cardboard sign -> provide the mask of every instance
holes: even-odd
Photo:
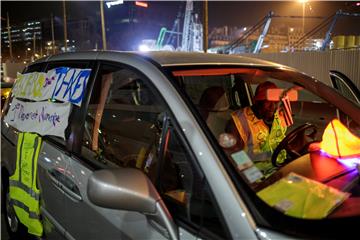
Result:
[[[60,67],[51,70],[46,73],[32,72],[34,73],[20,74],[19,72],[13,88],[12,94],[14,97],[27,99],[36,101],[40,101],[50,99],[54,99],[66,102],[70,102],[80,107],[84,95],[89,77],[90,77],[91,69],[80,69],[65,67]]]
[[[24,102],[14,98],[12,102],[8,112],[4,119],[5,122],[22,132],[33,132],[43,136],[46,135],[51,135],[60,137],[65,138],[65,130],[68,124],[69,115],[71,110],[71,104],[69,103],[38,102]]]

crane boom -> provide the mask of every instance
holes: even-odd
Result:
[[[191,32],[190,25],[191,27],[191,22],[193,7],[193,3],[191,0],[187,0],[186,5],[184,20],[183,30],[182,43],[182,50],[185,51],[190,51],[191,45],[190,47]]]
[[[330,42],[333,29],[337,21],[340,16],[345,16],[360,17],[360,14],[358,13],[348,13],[344,12],[340,9],[341,10],[338,10],[333,18],[333,19],[325,36],[325,38],[322,45],[320,49],[323,51],[324,51]]]
[[[274,12],[270,12],[266,17],[266,24],[265,22],[264,28],[262,32],[259,37],[255,47],[253,51],[253,53],[259,53],[265,37],[269,29],[272,17],[274,14]]]

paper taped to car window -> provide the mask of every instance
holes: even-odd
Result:
[[[7,114],[4,119],[5,122],[22,132],[32,132],[37,133],[43,136],[46,135],[51,135],[60,137],[65,138],[65,130],[68,125],[68,121],[71,108],[71,104],[69,103],[38,102],[24,102],[14,98],[12,101],[10,108]]]
[[[12,92],[12,96],[19,98],[27,99],[35,101],[40,101],[50,99],[54,99],[65,102],[70,102],[80,107],[84,95],[89,77],[90,77],[91,69],[81,69],[65,67],[60,67],[51,70],[46,73],[36,72],[22,74],[18,73]]]

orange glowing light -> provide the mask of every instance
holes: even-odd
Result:
[[[148,4],[145,2],[135,1],[135,5],[138,6],[146,8],[148,7]]]
[[[324,132],[322,142],[320,143],[320,147],[323,151],[332,156],[337,158],[360,157],[360,138],[351,133],[338,119],[334,119],[329,123]]]

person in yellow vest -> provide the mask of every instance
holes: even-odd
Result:
[[[10,204],[12,205],[20,222],[28,228],[28,232],[36,236],[41,237],[43,232],[43,227],[40,218],[40,204],[39,206],[40,191],[37,186],[36,182],[37,176],[37,162],[42,141],[41,137],[36,134],[30,133],[18,133],[17,155],[16,166],[14,174],[10,176],[9,183]]]
[[[272,165],[271,160],[271,155],[280,142],[284,139],[287,128],[283,114],[279,109],[279,102],[273,101],[268,101],[266,97],[267,91],[269,89],[277,89],[276,85],[270,81],[266,81],[257,86],[253,100],[253,105],[233,112],[232,114],[233,126],[232,133],[236,129],[237,133],[232,135],[238,136],[241,149],[244,149],[259,169],[263,172],[265,176],[271,175],[275,169]],[[279,155],[277,161],[281,162],[285,160],[287,152],[283,151]]]

